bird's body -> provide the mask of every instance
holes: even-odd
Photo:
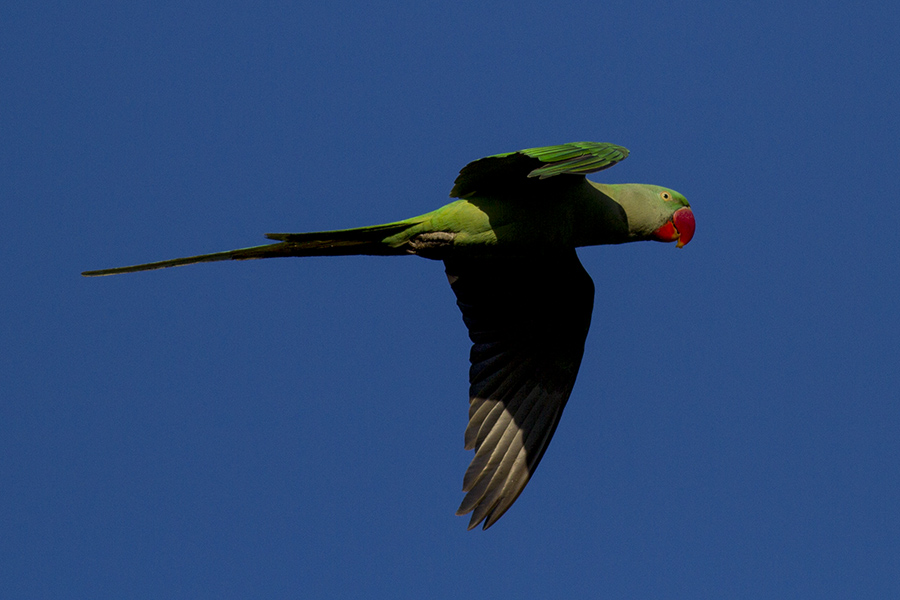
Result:
[[[600,184],[586,180],[583,174],[607,168],[628,156],[626,149],[608,144],[581,142],[492,156],[471,163],[462,170],[450,195],[459,199],[429,213],[393,223],[360,228],[309,233],[266,234],[276,243],[236,250],[83,273],[88,276],[109,275],[203,262],[294,256],[363,255],[416,255],[445,262],[447,274],[473,343],[470,376],[470,421],[466,433],[466,447],[477,451],[463,481],[467,494],[457,514],[473,513],[470,529],[483,521],[485,529],[495,522],[518,497],[543,455],[574,385],[591,317],[594,287],[574,252],[575,247],[646,240],[677,241],[681,247],[693,237],[694,217],[684,196],[666,188],[642,184]]]

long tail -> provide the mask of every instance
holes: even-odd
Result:
[[[389,244],[385,240],[406,230],[415,225],[415,221],[404,221],[394,223],[353,229],[304,233],[290,233],[266,234],[266,238],[280,242],[264,245],[227,251],[122,267],[82,272],[83,276],[91,277],[144,271],[197,263],[230,260],[246,260],[277,257],[362,255],[399,255],[408,253],[399,246],[403,243]]]

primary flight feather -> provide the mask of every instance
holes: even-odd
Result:
[[[465,434],[465,447],[476,452],[463,480],[464,498],[456,514],[471,514],[469,530],[481,523],[486,530],[506,512],[525,487],[544,454],[575,383],[592,314],[594,285],[577,258],[575,247],[652,240],[687,245],[695,231],[694,215],[685,197],[669,188],[643,184],[599,184],[586,179],[585,174],[609,168],[628,156],[628,149],[608,143],[578,142],[490,156],[465,165],[456,180],[450,196],[459,199],[424,215],[382,225],[324,232],[266,234],[277,243],[131,266],[84,272],[85,276],[110,275],[204,262],[297,256],[377,255],[415,255],[443,261],[471,340],[469,422]]]

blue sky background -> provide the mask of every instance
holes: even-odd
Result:
[[[900,8],[888,2],[397,2],[154,2],[23,2],[4,7],[0,21],[0,254],[0,397],[0,596],[7,598],[444,598],[508,596],[554,598],[900,598],[900,318],[898,314],[900,123]],[[467,519],[453,516],[470,453],[461,448],[467,415],[468,338],[440,264],[421,259],[358,257],[217,264],[90,280],[79,271],[255,245],[265,232],[342,228],[401,219],[442,205],[460,167],[486,154],[578,140],[610,141],[630,148],[629,160],[594,177],[597,181],[658,183],[682,191],[694,206],[698,233],[686,249],[652,243],[581,249],[580,257],[597,285],[594,319],[578,383],[542,466],[514,507],[490,531],[466,531]]]

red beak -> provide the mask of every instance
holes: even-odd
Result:
[[[675,212],[670,220],[653,233],[659,241],[670,242],[677,241],[676,247],[680,248],[689,243],[693,236],[695,231],[695,220],[692,212],[689,207],[682,207]]]

